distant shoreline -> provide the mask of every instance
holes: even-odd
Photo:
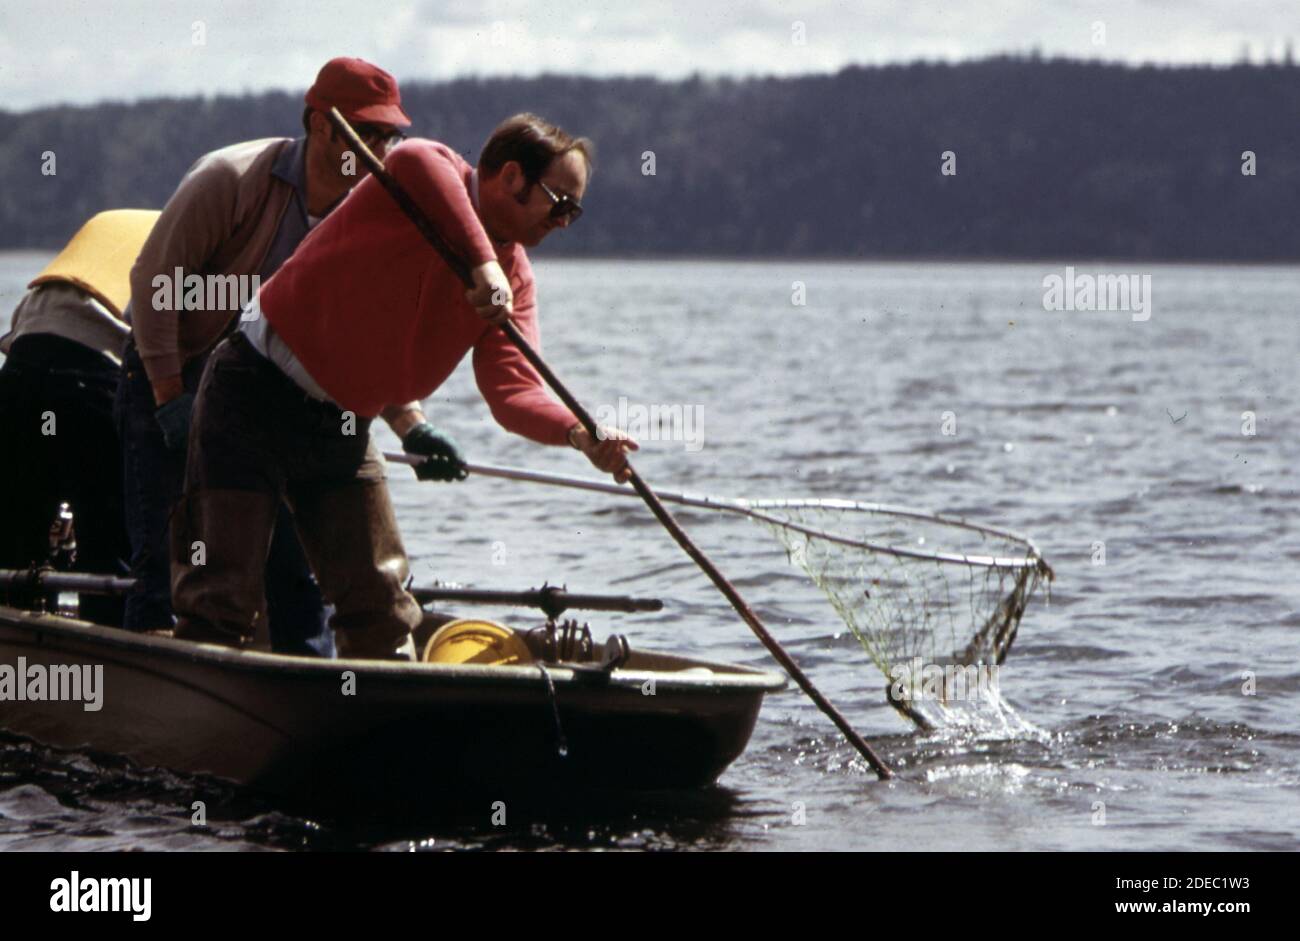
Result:
[[[403,102],[417,135],[429,134],[472,161],[498,120],[512,109],[526,107],[596,140],[595,176],[583,222],[540,251],[561,257],[883,263],[1056,264],[1204,264],[1294,265],[1299,261],[1300,109],[1294,91],[1300,65],[1138,68],[1095,63],[1004,57],[951,65],[922,64],[841,70],[831,75],[736,81],[571,78],[464,80],[403,88]],[[233,142],[298,133],[303,103],[286,93],[176,100],[10,114],[0,165],[8,189],[0,211],[0,245],[58,247],[98,208],[163,206],[196,158]]]

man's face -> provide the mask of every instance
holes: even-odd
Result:
[[[571,216],[555,217],[551,215],[555,202],[546,191],[547,187],[555,197],[568,196],[580,203],[585,193],[588,175],[587,162],[577,150],[568,152],[553,160],[539,179],[543,185],[529,184],[515,164],[510,164],[502,170],[512,178],[507,182],[514,197],[510,214],[509,227],[511,231],[500,233],[509,240],[518,242],[527,247],[535,246],[557,229],[566,227],[572,220]]]
[[[345,155],[352,149],[343,135],[336,130],[324,114],[317,112],[312,117],[313,135],[317,144],[325,153],[328,166],[332,167],[340,180],[351,185],[358,183],[370,172],[359,154],[345,163]],[[400,131],[397,127],[385,124],[356,122],[352,125],[366,145],[380,160],[384,159],[388,151],[400,141]],[[352,174],[345,173],[349,169],[354,170]]]

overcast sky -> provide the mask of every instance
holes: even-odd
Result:
[[[1038,49],[1044,54],[1135,62],[1234,63],[1248,46],[1252,60],[1279,59],[1289,38],[1300,37],[1298,0],[841,0],[476,0],[127,0],[0,0],[0,108],[22,110],[46,104],[269,89],[304,90],[326,58],[352,54],[380,64],[402,80],[549,72],[596,74],[650,74],[672,78],[690,74],[785,74],[833,71],[847,64],[976,57],[999,52]]]

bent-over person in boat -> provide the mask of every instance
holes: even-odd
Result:
[[[0,440],[6,441],[10,454],[0,462],[0,489],[7,501],[4,523],[0,527],[0,568],[23,569],[45,562],[50,550],[50,523],[63,502],[71,509],[76,546],[75,571],[125,576],[130,553],[123,512],[120,446],[112,412],[120,374],[122,348],[130,330],[122,312],[130,297],[129,272],[158,215],[157,211],[124,209],[100,212],[87,221],[55,258],[32,280],[13,313],[10,329],[0,340],[6,359],[0,371]],[[122,626],[124,613],[123,599],[83,593],[79,599],[79,617],[109,626]],[[33,602],[28,591],[15,591],[0,599],[23,607]]]
[[[235,328],[242,305],[366,173],[365,166],[354,168],[345,142],[325,117],[330,107],[338,107],[379,153],[402,138],[399,129],[410,125],[395,78],[376,66],[352,57],[327,61],[304,98],[303,137],[264,139],[234,144],[201,157],[182,180],[140,253],[131,275],[132,296],[129,314],[134,336],[127,345],[116,410],[123,443],[126,517],[132,545],[131,569],[139,584],[127,601],[125,626],[134,630],[167,630],[173,626],[170,580],[169,520],[182,489],[193,396],[211,349]],[[266,562],[265,607],[272,651],[310,656],[333,656],[333,644],[325,607],[287,512],[280,511]],[[400,435],[425,420],[416,403],[389,414]]]
[[[471,268],[474,286],[469,292],[375,179],[369,177],[313,232],[243,312],[239,331],[217,346],[199,386],[187,466],[187,490],[174,526],[173,589],[180,638],[239,646],[249,642],[262,592],[263,566],[278,504],[286,498],[317,580],[335,611],[332,622],[340,656],[414,660],[412,630],[421,622],[421,607],[406,589],[410,571],[369,424],[393,405],[429,397],[470,351],[478,386],[500,426],[543,444],[574,447],[622,483],[629,475],[626,452],[637,444],[609,428],[592,437],[567,408],[549,396],[537,372],[497,326],[509,317],[531,344],[539,344],[534,278],[525,249],[577,220],[591,171],[591,144],[531,114],[510,118],[493,131],[474,169],[451,148],[431,140],[409,140],[388,153],[385,167],[431,220],[455,253]],[[464,458],[452,444],[423,467],[424,474],[452,480],[463,475]],[[425,454],[424,441],[407,436],[404,449]],[[190,546],[204,544],[203,565],[193,564]]]

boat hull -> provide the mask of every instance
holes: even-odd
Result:
[[[406,805],[451,792],[502,793],[583,789],[629,791],[693,788],[710,784],[745,749],[765,693],[785,686],[780,675],[641,651],[606,678],[593,671],[556,666],[540,667],[386,663],[287,657],[136,635],[66,618],[0,608],[0,665],[102,667],[102,708],[93,712],[77,701],[0,701],[0,727],[55,747],[123,755],[142,765],[216,777],[245,787],[319,803],[358,802]]]

